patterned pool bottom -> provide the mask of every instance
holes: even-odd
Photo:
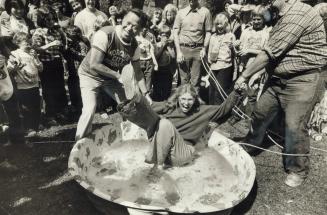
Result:
[[[156,168],[151,165],[144,163],[145,154],[149,144],[143,140],[135,141],[125,141],[120,144],[113,146],[108,151],[103,151],[92,159],[88,165],[88,170],[84,178],[95,187],[110,196],[112,201],[118,202],[123,201],[133,202],[138,204],[156,206],[166,208],[184,208],[191,211],[198,211],[205,208],[225,209],[224,199],[235,198],[233,190],[238,183],[238,178],[235,174],[232,167],[223,156],[213,149],[207,148],[200,152],[200,156],[195,159],[193,163],[183,167],[175,167],[163,170]]]

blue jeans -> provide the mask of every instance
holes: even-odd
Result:
[[[321,86],[320,73],[316,73],[301,75],[288,79],[271,78],[268,82],[266,90],[263,93],[256,105],[252,117],[252,128],[247,137],[247,141],[251,144],[258,146],[262,143],[267,128],[280,111],[284,112],[285,116],[285,153],[296,154],[308,154],[310,150],[310,143],[308,133],[306,129],[306,125],[313,107],[315,105],[317,98],[317,93]],[[294,172],[303,175],[307,175],[309,170],[309,157],[305,156],[296,157],[294,156],[285,156],[284,165],[287,172]]]

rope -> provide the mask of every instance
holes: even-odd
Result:
[[[307,156],[320,156],[320,155],[304,154],[291,154],[279,152],[271,150],[256,146],[246,143],[238,143],[236,144],[243,145],[244,145],[259,149],[263,151],[265,151],[275,154],[286,156],[300,157]]]
[[[206,61],[204,61],[204,58],[201,58],[202,63],[205,69],[205,70],[209,76],[213,81],[220,94],[225,101],[228,96],[227,94],[224,90],[214,75],[210,67]],[[284,139],[285,138],[269,130],[268,130],[265,132],[269,140],[274,143],[277,147],[282,149],[285,148],[278,143],[271,137],[269,133],[271,133],[275,135],[280,138]],[[247,119],[252,120],[252,118],[246,114],[240,109],[236,106],[235,105],[236,110],[235,111],[233,107],[233,111],[243,119],[244,119],[244,115]],[[310,146],[310,148],[314,150],[323,152],[327,153],[327,150],[317,148]],[[268,151],[269,152],[280,154],[279,151],[278,153],[255,146],[249,144],[249,145],[259,149]],[[288,154],[282,153],[281,154],[285,155],[289,155]],[[303,156],[309,156],[307,155],[300,155]]]
[[[213,81],[215,83],[216,87],[218,90],[223,99],[226,100],[228,96],[221,86],[218,81],[215,77],[211,70],[210,71],[209,65],[205,64],[203,60],[203,58],[201,58],[202,63],[205,69],[209,76]],[[233,109],[234,113],[236,113],[240,118],[245,119],[244,116],[247,116],[249,118],[246,114],[244,114],[236,105]],[[209,68],[206,68],[207,67]]]
[[[49,143],[74,143],[77,141],[69,141],[60,140],[56,141],[45,141],[31,142],[27,142],[30,143],[34,144]]]

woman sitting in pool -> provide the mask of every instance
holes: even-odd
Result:
[[[199,141],[210,121],[218,121],[226,117],[231,112],[233,107],[237,104],[241,96],[239,92],[232,92],[225,102],[220,105],[205,105],[201,104],[197,91],[191,84],[186,84],[177,88],[176,92],[166,102],[153,102],[151,107],[142,96],[137,96],[132,100],[119,106],[118,109],[122,115],[130,121],[143,128],[147,131],[151,146],[146,156],[145,162],[159,165],[178,166],[182,166],[192,161],[195,150],[194,147]],[[157,114],[161,115],[160,118]]]

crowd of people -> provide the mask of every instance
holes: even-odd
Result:
[[[246,90],[241,108],[248,116],[252,116],[252,128],[245,141],[254,145],[260,145],[266,130],[274,117],[280,112],[285,112],[286,130],[286,153],[307,154],[309,141],[304,126],[306,117],[318,98],[317,89],[324,77],[327,57],[326,39],[327,7],[324,2],[314,8],[295,0],[251,1],[235,4],[228,0],[223,3],[222,11],[212,11],[201,5],[198,0],[189,0],[189,5],[180,10],[174,4],[168,4],[163,8],[154,8],[150,17],[138,9],[124,10],[112,5],[105,11],[99,11],[97,0],[86,0],[82,3],[78,0],[61,1],[51,0],[4,0],[0,6],[1,20],[0,96],[1,100],[0,119],[2,132],[9,128],[9,137],[12,142],[19,142],[26,137],[37,136],[39,131],[46,127],[78,120],[76,136],[77,140],[86,136],[92,131],[92,121],[96,111],[103,112],[108,111],[108,106],[114,111],[128,100],[127,91],[136,86],[150,104],[169,100],[178,86],[177,92],[183,88],[189,98],[180,97],[191,100],[191,104],[181,105],[182,112],[187,113],[191,110],[195,99],[202,104],[221,105],[225,116],[232,106],[225,110],[225,97],[234,90]],[[298,186],[308,174],[308,157],[286,157],[285,168],[293,174],[287,179],[290,186]],[[203,120],[206,124],[224,116],[213,116]]]

